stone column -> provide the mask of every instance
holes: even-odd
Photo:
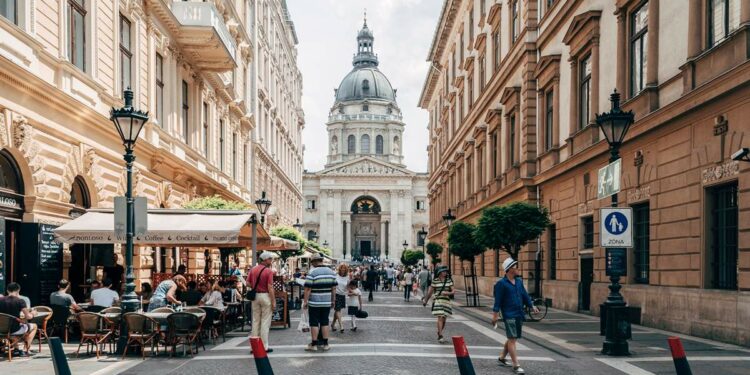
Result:
[[[328,211],[331,205],[328,198],[329,190],[327,189],[321,189],[319,194],[320,200],[318,210],[320,212],[318,240],[319,243],[322,244],[324,240],[328,239],[328,229],[330,225],[328,221]]]
[[[413,221],[414,203],[412,195],[408,194],[406,190],[401,190],[399,194],[402,194],[402,200],[404,203],[405,224],[404,227],[405,235],[404,240],[410,243],[410,248],[416,248],[415,243],[412,236],[413,230]],[[403,250],[403,247],[400,248]]]
[[[592,43],[591,60],[593,69],[591,75],[591,86],[590,115],[591,117],[587,119],[586,123],[591,122],[596,113],[599,113],[599,102],[601,98],[600,95],[600,53],[599,55],[600,47],[599,37],[595,37]]]
[[[659,33],[659,0],[650,0],[648,4],[648,29],[647,52],[648,53],[646,77],[646,86],[658,86],[658,77]]]
[[[575,134],[578,130],[580,122],[578,118],[579,114],[578,107],[578,75],[579,71],[578,67],[579,65],[577,59],[569,59],[571,72],[570,79],[571,84],[570,87],[570,111],[569,134],[571,135]],[[506,115],[506,124],[508,119]]]
[[[617,52],[616,85],[618,92],[626,98],[624,94],[626,89],[626,81],[628,66],[626,59],[627,45],[628,45],[627,38],[627,34],[626,13],[625,9],[621,8],[616,11],[617,21],[617,47],[618,45]],[[576,85],[575,84],[571,86],[573,91]],[[695,0],[699,2],[701,0]]]
[[[388,239],[386,235],[386,222],[387,218],[383,219],[382,217],[381,220],[380,227],[381,225],[380,233],[380,237],[381,237],[379,249],[381,257],[382,256],[384,256],[387,243]]]
[[[328,239],[329,243],[333,251],[334,257],[339,257],[342,255],[343,243],[343,230],[341,212],[341,206],[342,192],[338,190],[334,192],[333,213],[333,219],[332,238]]]
[[[350,215],[346,217],[346,234],[344,238],[344,243],[343,247],[350,258],[351,260],[352,253],[351,248],[352,238],[353,240],[352,228],[351,215]]]

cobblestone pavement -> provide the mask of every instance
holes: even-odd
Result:
[[[422,307],[417,297],[408,303],[395,291],[376,294],[375,301],[364,306],[370,317],[359,321],[357,333],[347,329],[344,333],[332,333],[330,341],[332,349],[325,353],[309,353],[302,350],[311,337],[296,330],[301,312],[291,311],[293,329],[275,329],[271,331],[270,343],[274,351],[269,358],[275,373],[283,375],[304,374],[430,374],[459,374],[452,345],[437,343],[435,323],[427,307]],[[675,374],[665,338],[675,334],[634,325],[630,357],[615,358],[599,355],[602,337],[598,335],[598,318],[557,310],[551,310],[543,322],[528,322],[524,327],[524,338],[519,346],[522,365],[528,374],[640,374]],[[72,374],[222,374],[257,374],[248,344],[247,333],[237,331],[229,334],[225,343],[220,341],[193,357],[185,358],[152,357],[144,361],[130,358],[124,361],[106,357],[98,361],[94,358],[71,360]],[[461,308],[465,301],[461,295],[457,295],[453,318],[449,319],[445,334],[447,338],[458,335],[464,336],[477,374],[512,374],[511,369],[498,367],[496,360],[501,343],[505,340],[502,330],[495,330],[489,325],[491,300],[482,298],[483,307]],[[686,336],[681,336],[694,374],[750,374],[750,349]],[[9,374],[54,374],[48,357],[41,355],[31,359],[14,360],[11,364],[0,362],[0,369]]]

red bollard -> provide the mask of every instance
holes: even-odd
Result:
[[[476,375],[474,368],[469,355],[468,350],[463,337],[461,336],[453,336],[452,339],[457,360],[460,373],[460,375]]]
[[[250,343],[256,366],[257,371],[259,375],[274,375],[273,371],[264,346],[262,339],[259,337],[250,337]]]
[[[692,374],[684,349],[680,340],[678,337],[669,337],[668,340],[674,363],[676,372],[677,375],[692,375]]]

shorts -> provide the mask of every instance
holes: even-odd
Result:
[[[346,297],[347,296],[343,295],[336,294],[335,299],[335,305],[334,310],[338,312],[339,311],[341,311],[345,306],[346,308]]]
[[[506,337],[510,339],[510,338],[514,338],[519,339],[522,337],[522,332],[523,318],[509,318],[504,320],[504,324],[506,332]]]
[[[329,325],[329,315],[331,310],[330,306],[326,307],[311,307],[313,306],[309,307],[308,306],[309,322],[310,327],[327,326]]]
[[[35,326],[33,323],[21,323],[19,329],[15,332],[14,332],[10,335],[17,336],[24,335],[29,332],[33,330]]]

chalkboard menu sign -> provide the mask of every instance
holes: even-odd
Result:
[[[272,313],[272,326],[289,327],[290,325],[288,314],[287,293],[285,292],[275,291],[276,301],[276,305],[274,310]]]
[[[20,268],[20,280],[23,289],[31,300],[33,305],[49,305],[49,295],[57,289],[57,284],[62,277],[62,244],[55,242],[53,230],[57,227],[49,224],[23,223],[21,233],[21,241],[20,246],[23,250],[21,256],[22,260],[19,264]]]

